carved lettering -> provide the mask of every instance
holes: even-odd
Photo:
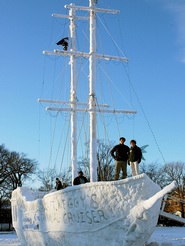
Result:
[[[75,214],[71,212],[65,213],[63,216],[63,222],[66,224],[82,223],[86,223],[90,224],[104,222],[107,220],[105,216],[103,211],[101,210],[93,210],[89,211],[82,211],[78,213],[75,213]]]
[[[63,199],[62,201],[63,209],[66,210],[66,200]]]
[[[83,209],[85,206],[85,195],[84,197],[80,197],[81,201],[83,205]]]
[[[101,210],[96,211],[98,212],[100,218],[100,222],[101,220],[102,222],[108,219],[106,218],[103,211]]]
[[[72,209],[73,207],[73,202],[71,197],[68,201],[68,208]]]
[[[91,215],[89,211],[87,211],[86,214],[87,218],[87,222],[88,224],[92,224],[93,222],[92,217],[91,219]]]
[[[64,213],[63,218],[64,223],[67,224],[68,219],[67,221],[67,215],[68,214]]]
[[[74,201],[74,205],[76,208],[79,207],[79,202],[78,198],[75,198]]]
[[[84,212],[80,212],[80,219],[81,223],[87,222],[86,221],[84,218]]]
[[[27,211],[27,216],[24,221],[25,228],[30,228],[30,225],[38,227],[37,225],[42,221],[46,221],[52,223],[58,223],[58,224],[62,223],[72,225],[78,224],[85,225],[89,225],[104,223],[108,220],[104,212],[100,207],[97,196],[96,194],[88,194],[90,195],[85,195],[77,197],[69,197],[65,199],[58,199],[50,201],[49,205],[43,204],[42,211],[35,211],[35,214],[33,213],[33,205],[27,207],[27,210],[30,210],[31,214],[29,216]],[[14,216],[17,217],[16,212],[14,212]],[[34,208],[36,210],[36,205]]]
[[[94,224],[95,223],[99,223],[100,221],[97,215],[96,211],[92,210],[91,212]]]
[[[96,194],[93,194],[91,197],[91,206],[95,209],[97,209],[99,206],[97,201],[96,200]]]
[[[69,223],[73,223],[74,222],[72,214],[69,212],[68,215],[68,219]]]

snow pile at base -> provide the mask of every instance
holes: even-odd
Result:
[[[146,246],[185,246],[185,227],[157,227],[149,240]]]
[[[11,246],[9,245],[14,246],[21,246],[20,241],[15,233],[4,233],[0,232],[0,246]]]
[[[124,180],[112,182],[106,182],[88,183],[84,185],[73,187],[69,187],[64,190],[51,193],[43,197],[38,199],[38,194],[31,193],[27,188],[19,188],[12,193],[12,204],[13,224],[22,245],[29,246],[35,245],[36,246],[53,246],[66,245],[94,246],[103,245],[118,246],[122,245],[127,246],[143,246],[155,229],[158,217],[162,195],[163,196],[176,186],[174,182],[163,191],[144,174]]]
[[[185,227],[156,227],[154,232],[146,245],[147,246],[185,246]],[[20,246],[20,242],[16,235],[16,234],[9,233],[3,234],[0,233],[0,246]],[[77,244],[77,243],[75,245],[79,246]],[[63,245],[62,242],[61,245]]]

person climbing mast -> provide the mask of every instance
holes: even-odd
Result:
[[[66,51],[67,51],[68,47],[69,43],[68,45],[69,38],[67,37],[66,37],[62,39],[58,42],[55,44],[63,46],[63,50]]]

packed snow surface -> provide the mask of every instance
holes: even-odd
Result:
[[[1,232],[0,235],[0,246],[9,246],[7,245],[14,246],[18,246],[22,245],[20,243],[20,241],[15,233],[5,233]]]
[[[153,246],[185,246],[185,227],[157,227],[149,240],[147,244]],[[0,232],[0,246],[20,246],[20,242],[17,236],[13,233],[9,234],[10,233],[2,234]],[[78,246],[77,241],[75,245]]]
[[[154,246],[154,245],[158,246],[185,246],[185,227],[157,227],[151,237],[148,241],[148,245]],[[154,244],[154,243],[158,243],[159,244]],[[153,241],[153,244],[152,243]]]

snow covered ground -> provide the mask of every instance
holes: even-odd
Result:
[[[18,238],[16,234],[14,233],[6,233],[6,232],[4,233],[0,232],[0,245],[3,246],[11,245],[12,246],[20,246],[20,243]]]
[[[155,231],[149,241],[147,245],[152,246],[185,246],[185,227],[157,227]],[[0,233],[0,246],[9,246],[7,245],[14,246],[20,246],[20,243],[15,233]],[[76,244],[77,246],[79,245],[77,244]]]
[[[157,227],[153,234],[148,242],[148,245],[153,246],[185,246],[185,227]],[[152,244],[152,242],[156,242],[159,244]]]

